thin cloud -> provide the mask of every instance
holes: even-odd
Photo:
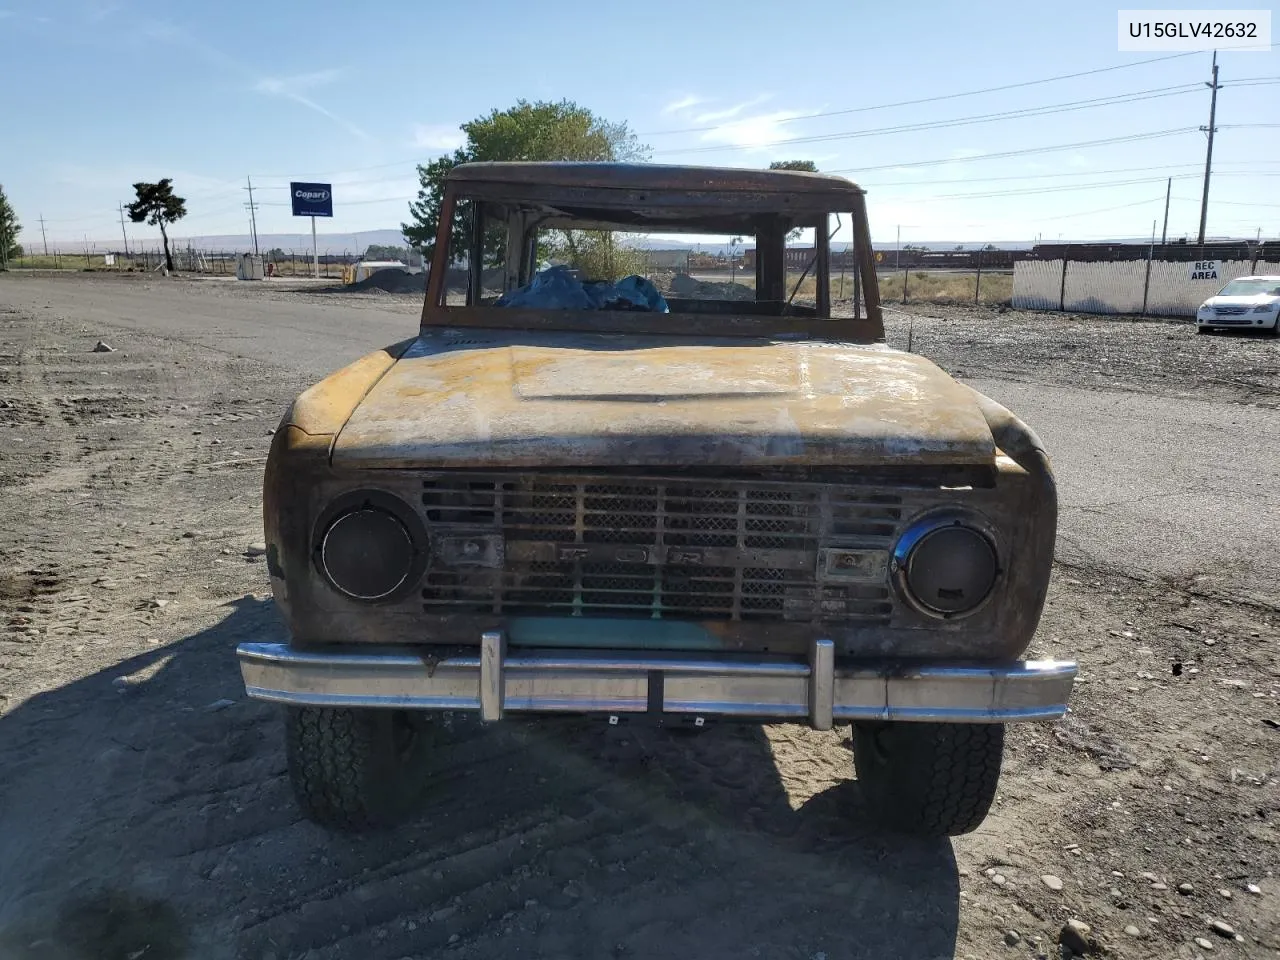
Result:
[[[457,125],[435,124],[415,124],[413,128],[413,135],[411,146],[418,149],[448,151],[461,147],[466,141],[466,137]]]
[[[208,61],[229,72],[236,73],[247,79],[257,93],[289,100],[325,117],[360,139],[368,141],[373,139],[365,130],[319,103],[304,92],[334,82],[341,74],[341,70],[329,69],[282,77],[266,76],[219,50],[197,39],[187,30],[166,21],[154,21],[143,27],[143,35],[168,42],[180,42],[195,51]]]
[[[693,118],[695,123],[713,123],[738,116],[744,111],[769,99],[768,95],[759,95],[749,100],[739,103],[733,106],[700,114]]]
[[[284,77],[265,77],[260,80],[257,85],[259,92],[278,94],[294,93],[331,83],[340,77],[341,71],[334,69],[324,70]]]
[[[261,93],[284,98],[299,104],[333,121],[361,139],[366,140],[372,139],[366,131],[322,105],[303,92],[332,83],[339,77],[341,72],[334,68],[284,77],[264,77],[258,80],[255,89]]]
[[[685,111],[693,107],[706,102],[705,98],[699,97],[695,95],[687,95],[677,100],[671,102],[667,104],[661,109],[660,114],[667,115]]]
[[[795,134],[794,128],[781,126],[784,122],[796,119],[801,114],[791,111],[778,111],[747,117],[717,127],[704,133],[701,139],[710,143],[721,143],[735,147],[762,149]]]
[[[0,19],[3,19],[15,16],[15,14],[13,11],[5,9],[0,9]]]

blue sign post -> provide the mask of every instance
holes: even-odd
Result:
[[[318,255],[315,220],[316,216],[333,217],[332,184],[323,183],[291,182],[290,187],[292,214],[296,216],[309,216],[311,220],[313,243],[313,270],[315,278],[319,279]]]

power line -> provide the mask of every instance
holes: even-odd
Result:
[[[870,189],[878,189],[887,187],[992,182],[1011,180],[1030,180],[1154,171],[1158,170],[1199,169],[1199,163],[1101,169],[1066,171],[1036,174],[1023,174],[976,178],[970,177],[928,180],[876,181],[864,182],[860,185]],[[1234,171],[1220,172],[1218,176],[1272,176],[1278,174],[1262,170],[1256,171]],[[1225,161],[1220,164],[1280,164],[1280,160]]]
[[[697,153],[712,153],[733,150],[757,149],[761,146],[774,147],[799,144],[819,143],[911,132],[927,131],[1057,114],[1188,94],[1199,90],[1199,84],[1184,84],[1175,86],[1090,99],[944,120],[913,123],[856,131],[846,131],[773,140],[767,144],[714,144],[658,151],[657,156]],[[1266,81],[1268,85],[1280,81]]]
[[[1240,206],[1271,208],[1280,208],[1280,204],[1250,201],[1240,201],[1220,200],[1213,201],[1217,204]],[[1181,201],[1195,202],[1195,198],[1183,197],[1173,197]]]
[[[1092,210],[1046,217],[1038,217],[1037,221],[1051,221],[1098,214],[1145,205],[1162,200],[1164,196],[1157,197],[1140,201]]]
[[[1124,186],[1130,186],[1157,182],[1166,177],[1149,177],[1144,178],[1097,182],[1088,184],[1063,185],[1059,186],[1014,190],[971,192],[952,194],[940,194],[906,198],[910,200],[931,200],[976,199],[1017,196],[1035,196],[1085,190],[1105,189]],[[1193,179],[1195,174],[1173,176],[1172,179]]]
[[[1061,113],[1193,93],[1199,89],[1199,84],[1183,84],[1177,86],[1056,104],[934,121],[905,124],[855,131],[846,131],[780,139],[769,142],[768,147],[824,142],[948,128]],[[716,152],[727,150],[755,149],[757,145],[716,144],[659,151],[658,155]]]
[[[1198,128],[1188,126],[1086,141],[1080,141],[1043,147],[1027,148],[961,157],[942,158],[933,160],[902,162],[859,167],[843,168],[827,171],[831,173],[852,173],[888,169],[902,169],[932,166],[951,163],[971,162],[1060,151],[1064,150],[1156,139],[1196,132]]]
[[[1120,70],[1193,55],[1200,51],[1190,51],[1107,67],[961,92],[840,110],[819,112],[778,120],[779,123],[858,113],[938,102],[1021,88]],[[703,132],[718,129],[721,125],[708,126],[642,133],[636,135],[645,137]]]

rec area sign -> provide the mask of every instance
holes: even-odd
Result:
[[[1216,260],[1210,260],[1208,261],[1195,261],[1190,264],[1189,275],[1189,280],[1211,280],[1215,281],[1219,280],[1219,270],[1220,262]]]
[[[292,216],[333,217],[333,197],[331,184],[318,183],[291,182],[290,187]]]

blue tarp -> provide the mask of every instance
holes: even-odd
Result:
[[[636,275],[628,276],[615,284],[600,282],[584,283],[573,276],[572,272],[566,266],[554,266],[538,273],[529,284],[505,294],[496,301],[495,306],[517,308],[583,310],[632,310],[669,313],[668,305],[654,284],[645,278]]]

